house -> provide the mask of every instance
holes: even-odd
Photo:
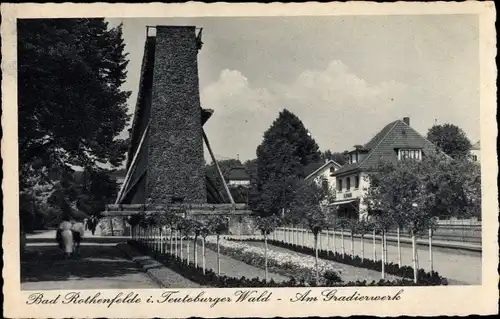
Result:
[[[368,171],[377,165],[381,159],[395,161],[407,158],[420,159],[427,154],[436,151],[436,146],[425,138],[410,126],[410,118],[406,117],[401,120],[397,120],[388,124],[380,131],[366,144],[354,146],[354,150],[349,151],[346,155],[348,159],[347,163],[333,173],[333,175],[336,179],[336,196],[335,200],[330,207],[336,207],[336,215],[353,218],[357,217],[361,218],[365,217],[367,213],[367,209],[366,205],[363,201],[363,197],[369,187]]]
[[[332,160],[327,160],[323,162],[312,163],[308,165],[304,168],[305,177],[305,181],[314,181],[318,185],[322,185],[329,189],[335,189],[336,185],[336,179],[333,174],[337,170],[341,168],[341,165],[336,162]]]
[[[250,178],[244,166],[238,166],[230,169],[227,174],[226,179],[229,187],[244,186],[248,186],[250,183]]]
[[[476,162],[480,163],[480,141],[477,142],[477,143],[472,146],[470,151],[471,155],[473,161]]]

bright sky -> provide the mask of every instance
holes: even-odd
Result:
[[[399,118],[410,117],[412,126],[424,135],[433,124],[452,123],[462,128],[474,144],[479,138],[479,71],[478,18],[472,15],[421,15],[417,16],[369,16],[240,18],[110,19],[111,26],[123,22],[124,37],[129,58],[128,79],[124,88],[133,92],[129,102],[131,115],[135,106],[147,25],[193,25],[203,28],[203,47],[198,56],[201,101],[203,107],[214,109],[215,113],[205,126],[212,147],[218,159],[239,157],[243,160],[252,159],[265,131],[284,107],[296,113],[310,131],[322,150],[343,151],[357,144],[364,144],[386,124]]]

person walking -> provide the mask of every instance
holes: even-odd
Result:
[[[92,216],[89,221],[88,224],[89,222],[89,228],[92,233],[92,235],[95,235],[95,231],[98,223],[98,219],[94,216]]]
[[[72,229],[72,224],[69,219],[68,217],[64,217],[61,223],[60,223],[57,236],[59,240],[59,244],[60,248],[64,251],[65,257],[65,258],[69,258],[72,254],[74,250],[73,231],[72,233],[71,227]]]
[[[79,254],[81,241],[83,240],[84,235],[85,231],[85,227],[81,221],[75,221],[72,225],[71,229],[73,233],[74,243],[74,252],[75,254]]]

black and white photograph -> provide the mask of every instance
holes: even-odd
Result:
[[[194,302],[210,303],[208,293],[196,293],[196,289],[225,288],[249,289],[230,295],[233,301],[265,302],[274,297],[272,288],[320,289],[322,301],[342,300],[342,289],[351,288],[359,303],[379,300],[365,287],[394,287],[387,300],[396,300],[413,287],[480,287],[484,280],[484,221],[498,218],[498,202],[491,211],[484,211],[484,175],[498,170],[484,170],[497,154],[484,152],[484,143],[492,144],[497,132],[485,136],[482,118],[481,23],[479,14],[402,14],[154,17],[52,17],[16,19],[17,162],[18,186],[19,288],[29,296],[24,304],[44,304],[44,294],[61,290],[73,292],[59,298],[73,302],[89,291],[123,290],[122,303],[135,303],[139,298],[135,293],[146,289],[163,290],[156,303],[179,303],[188,287]],[[293,294],[295,301],[315,301],[311,292]]]

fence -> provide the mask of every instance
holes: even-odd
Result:
[[[482,231],[481,222],[473,221],[461,222],[451,221],[438,221],[438,227],[433,233],[432,237],[434,240],[445,241],[468,244],[475,244],[480,245],[482,242]],[[287,229],[289,232],[293,229],[299,232],[304,231],[303,227],[284,227],[279,229]],[[408,239],[411,238],[408,232],[404,231],[400,231],[400,237]],[[387,233],[387,236],[397,236],[396,230],[392,230]],[[343,231],[345,235],[350,236],[350,232],[347,229]],[[341,236],[337,228],[337,236]],[[327,230],[322,232],[326,234]],[[427,235],[423,237],[427,238]]]

